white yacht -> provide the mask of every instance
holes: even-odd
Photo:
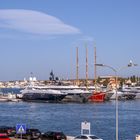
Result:
[[[117,90],[118,100],[131,100],[135,98],[137,96],[135,95],[137,94],[133,93],[127,91],[121,90]],[[111,90],[113,91],[109,91],[114,93],[111,97],[110,99],[113,100],[117,99],[116,98],[116,90]]]
[[[129,86],[123,85],[122,90],[124,93],[128,93],[135,94],[135,99],[140,99],[140,86]]]
[[[28,101],[43,102],[59,102],[67,95],[66,93],[62,93],[61,91],[49,89],[42,89],[35,87],[29,87],[25,88],[25,89],[21,91],[22,95],[22,100],[24,101]]]
[[[82,89],[78,86],[71,85],[67,86],[51,85],[47,85],[49,86],[33,86],[36,88],[44,90],[57,90],[63,93],[67,94],[62,101],[65,102],[87,102],[89,97],[92,93],[92,92],[88,90],[84,90]]]

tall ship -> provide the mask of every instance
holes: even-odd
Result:
[[[89,97],[89,101],[92,102],[103,102],[107,99],[108,101],[110,97],[110,95],[109,95],[105,92],[101,90],[97,90],[97,81],[96,83],[97,79],[96,66],[96,46],[94,49],[95,56],[94,54],[95,58],[94,56],[94,72],[95,86],[95,90],[93,91],[91,96]]]

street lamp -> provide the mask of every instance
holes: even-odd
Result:
[[[106,67],[107,67],[114,71],[115,75],[115,85],[116,87],[115,88],[116,98],[115,102],[116,101],[115,107],[116,109],[116,140],[118,140],[118,95],[117,88],[118,78],[117,74],[120,70],[130,67],[137,66],[137,64],[135,64],[130,60],[129,64],[125,66],[120,68],[121,69],[116,69],[108,65],[100,64],[95,64],[95,66]]]

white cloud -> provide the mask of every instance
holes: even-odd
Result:
[[[55,17],[41,12],[30,10],[12,9],[3,9],[5,10],[0,10],[0,28],[12,29],[25,32],[37,34],[55,35],[68,34],[76,34],[80,33],[80,30],[72,26],[65,24],[59,19]]]

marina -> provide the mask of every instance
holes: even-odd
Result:
[[[64,86],[54,85],[40,86],[32,85],[34,86],[29,85],[24,88],[1,88],[0,101],[18,101],[22,100],[23,101],[36,101],[43,102],[41,101],[50,102],[75,102],[79,103],[94,102],[104,102],[117,99],[116,98],[116,92],[117,92],[118,96],[118,100],[131,100],[140,99],[140,91],[138,86],[132,86],[134,87],[129,86],[125,87],[127,88],[121,87],[116,91],[114,88],[113,90],[108,90],[106,86],[102,89],[95,90],[95,89],[92,85],[90,89],[90,85],[87,90],[86,87],[83,87],[71,85],[62,85]]]

